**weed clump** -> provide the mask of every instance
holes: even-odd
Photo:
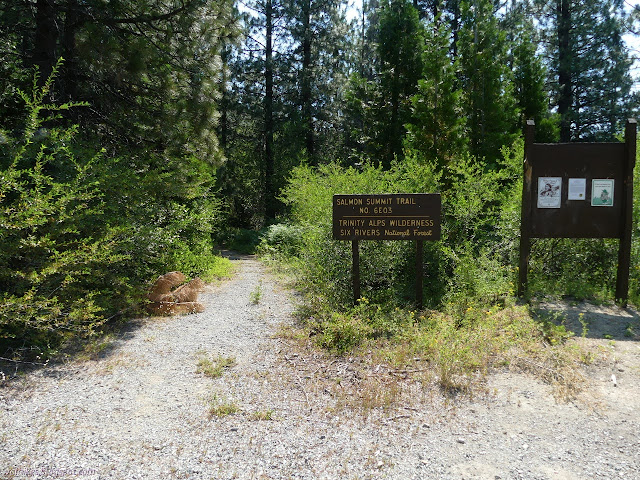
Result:
[[[226,417],[240,412],[240,407],[233,401],[226,398],[219,397],[219,396],[214,394],[208,401],[207,410],[208,415],[209,419]]]
[[[212,359],[206,354],[201,352],[198,359],[196,373],[201,373],[212,378],[218,378],[222,376],[225,370],[235,366],[236,362],[235,358],[231,357],[225,357],[219,356]]]

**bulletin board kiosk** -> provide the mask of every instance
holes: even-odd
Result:
[[[616,301],[626,308],[628,293],[631,243],[633,192],[633,170],[635,165],[637,124],[635,120],[627,120],[624,142],[598,143],[568,143],[552,144],[534,143],[535,127],[534,121],[528,120],[525,133],[524,172],[522,199],[518,296],[526,294],[531,238],[616,238],[620,239],[616,288]]]

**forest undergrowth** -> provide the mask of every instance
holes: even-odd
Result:
[[[105,149],[91,149],[92,139],[80,134],[78,126],[67,126],[65,115],[70,111],[87,108],[87,103],[77,102],[58,104],[49,99],[58,70],[63,65],[61,60],[49,78],[40,85],[40,75],[34,75],[30,93],[18,89],[16,94],[23,104],[21,123],[0,131],[0,343],[0,357],[10,364],[41,363],[63,351],[66,345],[84,341],[92,342],[130,318],[145,314],[146,294],[158,275],[174,270],[181,271],[190,278],[197,276],[208,282],[229,276],[232,263],[215,254],[213,236],[220,223],[221,203],[213,191],[213,170],[202,163],[197,178],[179,174],[193,158],[175,162],[172,173],[169,158],[155,169],[135,169],[127,159],[113,155]],[[163,176],[172,178],[171,189],[158,189],[156,181]]]
[[[476,394],[489,372],[506,368],[529,372],[553,386],[559,399],[574,399],[584,386],[583,369],[599,357],[572,338],[577,335],[565,326],[562,315],[552,316],[537,310],[534,305],[546,298],[584,298],[596,303],[613,303],[612,283],[617,259],[617,240],[538,240],[532,248],[530,292],[526,299],[515,297],[520,212],[522,142],[517,142],[510,148],[505,148],[499,169],[486,169],[483,163],[468,159],[444,175],[435,168],[410,157],[386,170],[368,163],[359,168],[347,168],[334,164],[313,168],[303,166],[295,169],[280,199],[291,208],[288,222],[275,224],[265,230],[257,250],[264,260],[285,271],[303,296],[303,306],[299,309],[300,331],[289,334],[307,348],[311,345],[340,359],[357,357],[364,370],[385,367],[393,378],[399,372],[417,382],[434,384],[449,394]],[[416,309],[414,295],[415,267],[415,244],[410,241],[360,241],[361,297],[353,306],[350,242],[332,240],[332,194],[406,192],[442,192],[442,239],[424,244],[424,308]],[[638,269],[634,266],[631,279],[631,301],[638,299]],[[637,226],[634,230],[634,252],[637,252]]]

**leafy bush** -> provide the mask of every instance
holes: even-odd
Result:
[[[44,350],[54,347],[67,337],[97,334],[106,321],[125,312],[134,313],[143,300],[149,284],[160,274],[179,269],[189,276],[199,275],[206,280],[229,275],[230,263],[214,255],[213,238],[218,232],[222,205],[214,192],[214,167],[195,157],[172,158],[168,153],[153,152],[146,154],[110,155],[102,148],[96,155],[89,138],[79,138],[77,127],[66,127],[62,113],[85,104],[71,103],[56,105],[46,102],[56,71],[40,88],[35,75],[32,94],[17,91],[26,106],[25,125],[0,131],[0,328],[0,352],[23,347]]]
[[[500,171],[487,171],[482,164],[467,158],[451,167],[447,175],[447,182],[453,179],[455,186],[447,190],[433,166],[421,162],[410,151],[403,163],[394,163],[389,171],[365,162],[359,169],[331,164],[314,169],[304,166],[294,169],[289,185],[283,190],[282,200],[290,207],[292,223],[302,229],[302,248],[297,256],[304,285],[310,296],[322,297],[334,308],[347,308],[351,301],[351,248],[349,242],[333,241],[331,232],[332,198],[333,194],[378,193],[397,192],[412,193],[441,191],[443,204],[442,239],[436,242],[426,242],[424,250],[425,276],[425,304],[433,308],[440,306],[445,298],[447,302],[465,297],[478,299],[483,303],[490,304],[512,293],[515,274],[509,263],[517,257],[519,182],[518,165],[522,146],[520,142],[511,149],[505,149],[503,167]],[[414,295],[415,269],[415,242],[391,241],[360,241],[361,293],[373,303],[405,306],[411,304]]]
[[[388,305],[372,304],[366,297],[362,297],[356,306],[349,308],[343,313],[325,311],[324,315],[320,315],[311,319],[310,325],[312,333],[318,335],[317,343],[325,348],[341,353],[349,351],[372,340],[393,338],[399,335],[407,328],[413,325],[415,312],[399,309],[398,307],[392,308]]]
[[[257,248],[260,243],[263,232],[262,230],[255,230],[239,228],[226,228],[219,237],[221,243],[232,250],[245,254],[255,254]]]
[[[637,151],[636,166],[634,170],[634,192],[632,217],[633,217],[632,241],[631,256],[630,281],[630,300],[636,305],[640,305],[640,169],[638,160],[640,160],[640,151]]]
[[[0,133],[4,140],[0,154],[0,276],[0,340],[18,342],[49,342],[51,338],[71,332],[92,333],[104,322],[106,307],[97,297],[104,284],[102,272],[124,259],[114,251],[117,231],[104,227],[102,211],[104,201],[92,172],[102,160],[101,154],[79,159],[70,148],[78,128],[43,127],[44,122],[55,126],[61,112],[80,105],[71,103],[57,105],[43,103],[54,77],[49,78],[42,88],[36,88],[37,75],[32,95],[18,91],[27,108],[26,123],[19,138],[15,138],[7,132]]]
[[[262,255],[291,257],[298,254],[303,243],[303,235],[304,231],[302,227],[295,225],[284,224],[280,223],[269,226],[264,233],[258,246],[258,252]]]
[[[229,259],[211,254],[209,245],[203,245],[201,251],[194,251],[190,249],[178,250],[173,253],[173,257],[168,261],[166,270],[177,270],[182,272],[189,277],[199,277],[206,282],[223,279],[231,276],[233,272],[233,264]]]
[[[555,295],[569,296],[577,298],[585,298],[597,301],[612,301],[614,296],[618,257],[618,240],[613,239],[538,239],[532,242],[529,279],[529,293],[534,296]]]
[[[222,207],[222,202],[214,195],[213,186],[215,180],[212,167],[206,167],[203,162],[191,156],[178,159],[150,152],[144,159],[134,154],[128,158],[121,156],[111,158],[97,167],[95,174],[100,180],[100,188],[107,200],[104,205],[104,217],[109,224],[118,226],[120,233],[117,240],[117,251],[129,258],[128,262],[122,265],[119,275],[126,276],[135,284],[142,284],[166,271],[185,269],[184,273],[190,276],[206,276],[207,264],[214,253],[213,238],[218,234]]]

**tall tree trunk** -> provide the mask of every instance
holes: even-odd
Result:
[[[272,0],[266,0],[265,7],[266,28],[265,49],[265,100],[264,105],[265,123],[265,216],[270,219],[275,217],[274,165],[273,152],[273,138],[274,134],[273,119],[273,48],[272,44],[273,40],[273,7]]]
[[[78,68],[75,49],[76,47],[75,42],[76,32],[82,21],[82,14],[77,0],[69,0],[67,6],[62,36],[62,55],[65,61],[61,81],[61,92],[64,99],[68,101],[77,99]]]
[[[56,6],[54,0],[37,0],[36,5],[36,24],[35,39],[33,57],[33,63],[39,67],[40,76],[39,81],[39,86],[43,85],[51,73],[56,61],[56,49],[58,34],[56,22]]]
[[[400,80],[399,69],[396,68],[393,73],[393,84],[391,98],[391,105],[392,109],[391,114],[391,135],[389,148],[386,159],[385,168],[389,168],[396,155],[400,155],[401,151],[401,140],[402,136],[399,115],[400,91]]]
[[[311,31],[310,27],[311,5],[311,0],[303,0],[302,10],[303,20],[303,39],[302,88],[301,96],[302,104],[303,122],[305,126],[305,144],[310,162],[314,163],[314,153],[315,148],[314,141],[314,125],[312,111],[312,103],[311,80],[312,75],[311,48]]]
[[[558,112],[560,116],[560,142],[569,142],[571,139],[571,109],[573,101],[573,96],[571,78],[571,58],[570,37],[571,21],[570,0],[557,0],[557,6],[558,60],[558,77],[559,85]]]
[[[361,77],[365,78],[365,56],[366,34],[366,20],[367,0],[362,0],[362,22],[361,39],[360,62],[360,73]]]
[[[453,17],[451,21],[452,39],[452,46],[451,51],[454,59],[458,57],[458,44],[460,25],[460,14],[461,16],[460,7],[460,0],[454,0],[454,4],[452,7],[453,13]]]
[[[221,84],[220,88],[221,92],[219,129],[220,145],[225,153],[228,145],[228,118],[229,102],[227,88],[228,80],[228,67],[230,52],[230,48],[225,41],[221,50],[221,59],[222,63],[221,74]]]
[[[439,16],[441,9],[441,0],[433,0],[432,7],[432,14],[434,22],[434,28],[438,28],[441,20]]]

